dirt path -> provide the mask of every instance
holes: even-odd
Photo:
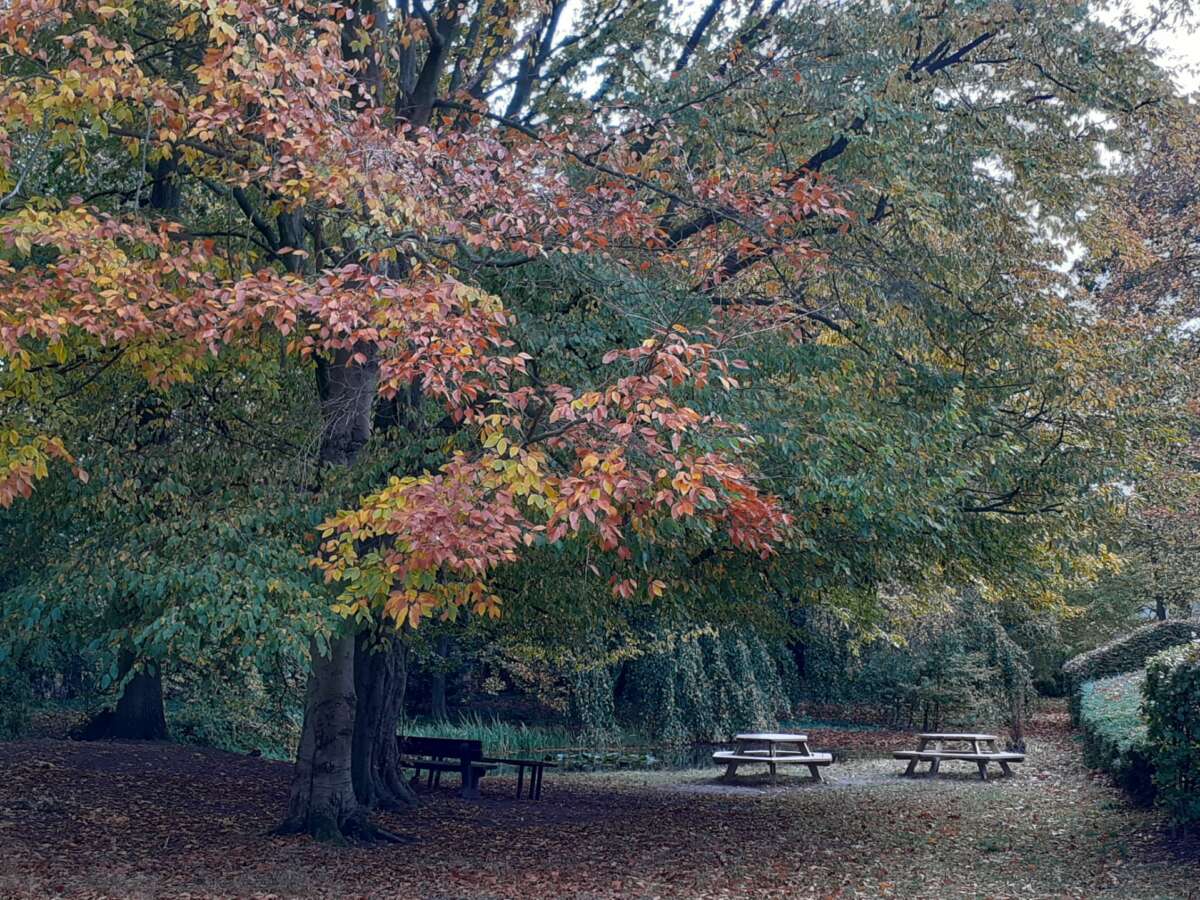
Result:
[[[511,780],[484,781],[485,801],[469,804],[442,790],[410,817],[384,817],[387,827],[413,837],[411,845],[339,849],[265,835],[281,813],[289,769],[278,763],[176,745],[86,744],[52,741],[0,744],[0,896],[26,897],[275,897],[559,898],[564,897],[1030,897],[1200,898],[1200,843],[1171,841],[1157,813],[1130,808],[1116,791],[1081,767],[1061,710],[1039,717],[1032,736],[1031,759],[1016,779],[981,783],[966,769],[932,781],[900,779],[891,759],[853,760],[831,768],[827,785],[805,785],[798,777],[775,788],[751,778],[732,790],[713,784],[713,772],[549,776],[542,804],[514,803]]]

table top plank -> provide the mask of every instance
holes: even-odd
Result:
[[[772,757],[738,753],[734,751],[718,751],[713,754],[713,760],[717,762],[736,761],[740,762],[774,764],[832,764],[833,758],[831,753],[820,753],[798,754],[793,753],[783,754]]]
[[[920,733],[917,737],[927,740],[989,741],[993,741],[997,740],[996,735],[979,733]]]
[[[744,733],[735,735],[735,740],[740,741],[756,741],[770,743],[793,743],[806,742],[809,737],[805,734],[767,733]]]

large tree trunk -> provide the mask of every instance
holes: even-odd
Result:
[[[117,739],[148,740],[166,740],[168,736],[164,710],[161,671],[158,665],[146,662],[135,668],[136,659],[130,651],[123,651],[119,663],[123,677],[132,673],[114,709],[104,710],[95,716],[81,729],[80,736],[86,740]]]
[[[353,773],[353,753],[358,701],[355,682],[356,637],[348,635],[333,638],[327,655],[321,655],[314,643],[304,720],[290,794],[288,814],[280,832],[305,832],[323,841],[353,838],[391,837],[367,824],[368,806],[356,794]],[[354,464],[370,435],[379,368],[372,347],[361,345],[340,351],[331,359],[317,358],[317,381],[321,405],[322,427],[320,460],[323,465],[346,466]],[[300,229],[288,216],[279,217],[280,232]],[[356,352],[366,355],[368,361],[360,366],[351,359]]]
[[[450,651],[450,639],[448,635],[441,635],[438,640],[437,654],[438,658],[431,679],[431,717],[436,721],[444,722],[449,720],[447,701],[447,670]]]
[[[416,804],[415,794],[403,776],[397,742],[397,724],[403,713],[407,674],[407,655],[402,641],[394,634],[374,635],[361,631],[356,637],[354,669],[357,702],[352,757],[352,775],[357,798],[366,808],[403,809]]]
[[[307,690],[303,729],[292,781],[288,814],[279,831],[283,833],[307,833],[320,840],[340,841],[348,837],[373,837],[366,821],[366,808],[357,800],[352,775],[351,754],[355,725],[354,655],[355,639],[351,634],[332,639],[327,654],[322,655],[313,643],[312,667]]]

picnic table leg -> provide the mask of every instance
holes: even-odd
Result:
[[[525,766],[521,765],[518,765],[518,782],[516,795],[518,799],[521,799],[523,787]],[[533,779],[531,774],[530,792],[532,797]]]
[[[468,764],[462,769],[462,786],[460,790],[460,796],[465,799],[480,799],[479,783],[482,773],[477,774],[476,770]]]
[[[979,771],[980,779],[986,782],[987,778],[987,762],[981,760],[977,762]]]
[[[1002,770],[1003,775],[1007,777],[1013,774],[1008,762],[1000,759],[999,764]]]
[[[809,764],[808,767],[811,773],[813,781],[819,783],[823,781],[819,771],[819,767],[814,764]]]
[[[736,762],[728,762],[725,774],[722,776],[723,780],[733,780],[736,776],[738,765]]]
[[[776,766],[774,762],[768,763],[770,772],[771,782],[773,786],[776,784]]]
[[[912,776],[916,769],[919,760],[916,757],[910,760],[904,773],[905,776]]]
[[[940,766],[940,759],[933,759],[930,763],[929,775],[935,775],[938,773]]]

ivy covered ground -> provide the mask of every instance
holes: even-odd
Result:
[[[1200,842],[1171,838],[1157,812],[1134,809],[1105,780],[1086,771],[1059,706],[1034,721],[1029,762],[1016,779],[982,784],[964,768],[936,781],[903,781],[891,759],[855,759],[831,768],[828,785],[810,787],[794,779],[776,788],[750,778],[734,790],[714,783],[713,772],[551,776],[541,804],[514,803],[506,780],[485,781],[485,801],[466,804],[444,790],[409,818],[383,817],[387,826],[412,837],[410,845],[338,849],[266,834],[280,814],[290,770],[285,764],[177,745],[92,744],[46,741],[0,744],[0,897],[167,896],[387,896],[432,898],[683,897],[1200,897]]]

